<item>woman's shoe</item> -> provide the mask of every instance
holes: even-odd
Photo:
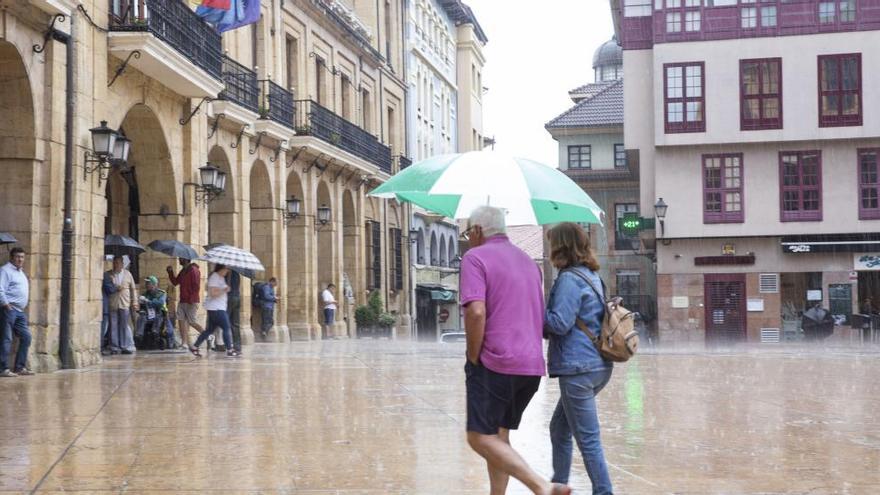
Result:
[[[189,351],[196,357],[201,357],[201,355],[199,349],[196,347],[189,347]]]

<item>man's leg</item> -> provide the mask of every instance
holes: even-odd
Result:
[[[233,297],[229,299],[229,315],[231,328],[232,332],[233,346],[236,351],[241,351],[242,347],[241,338],[241,327],[240,323],[241,307],[241,299],[238,297]]]
[[[498,435],[487,435],[468,431],[468,442],[472,449],[481,456],[496,470],[512,476],[523,483],[535,494],[546,495],[552,494],[554,488],[552,484],[533,471],[521,456],[505,441]]]
[[[490,481],[490,495],[505,495],[509,480],[509,475],[501,469],[490,462],[487,461],[487,465]],[[509,430],[505,428],[500,428],[498,436],[501,440],[510,445],[509,436]]]
[[[8,360],[11,349],[13,332],[12,328],[14,323],[12,314],[12,310],[0,308],[0,372],[9,369]]]
[[[110,349],[112,353],[118,353],[120,350],[120,325],[124,323],[121,321],[120,312],[119,310],[111,310],[110,315]]]
[[[135,347],[133,338],[132,323],[132,318],[130,309],[120,309],[120,346],[123,351],[131,352],[135,351]]]
[[[14,372],[27,368],[27,361],[29,348],[31,344],[32,337],[28,327],[28,321],[26,313],[22,312],[17,312],[16,318],[13,327],[14,332],[19,339],[19,343],[16,358],[15,367]]]
[[[264,336],[270,331],[271,331],[274,325],[274,308],[268,308],[264,307],[261,311],[261,329]]]

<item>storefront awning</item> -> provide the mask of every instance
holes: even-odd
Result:
[[[880,252],[880,233],[867,233],[865,234],[826,234],[791,236],[784,236],[781,240],[781,247],[784,253],[798,254],[811,253],[822,253],[841,252],[846,253],[857,252],[861,253],[868,252]]]

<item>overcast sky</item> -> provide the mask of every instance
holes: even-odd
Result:
[[[487,61],[482,83],[490,89],[484,97],[484,135],[497,138],[496,149],[515,156],[531,158],[556,167],[558,160],[557,144],[544,129],[544,124],[573,105],[566,92],[593,80],[592,56],[595,49],[614,35],[608,0],[544,0],[540,2],[527,2],[519,0],[464,0],[473,9],[489,40],[484,50]]]

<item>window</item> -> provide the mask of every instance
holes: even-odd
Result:
[[[371,115],[372,104],[370,92],[365,88],[361,89],[362,109],[362,127],[366,132],[371,132],[372,126],[372,113]]]
[[[741,130],[770,129],[782,129],[782,101],[781,58],[768,59],[740,60],[740,66]]]
[[[676,33],[681,32],[681,13],[677,12],[667,12],[666,17],[666,29],[667,33]]]
[[[295,89],[297,86],[297,70],[299,58],[298,40],[290,36],[286,36],[286,62],[287,60],[285,84],[288,89]]]
[[[623,144],[614,144],[614,161],[615,168],[621,169],[627,167],[627,161],[626,156],[625,149]]]
[[[820,24],[832,24],[838,21],[842,23],[854,22],[856,17],[856,4],[855,0],[836,0],[832,1],[824,1],[819,3],[818,15]]]
[[[685,14],[685,31],[690,32],[695,32],[700,31],[701,23],[701,15],[700,11],[687,11]]]
[[[367,245],[366,247],[367,263],[366,272],[367,288],[371,290],[381,288],[381,223],[367,220],[366,225],[366,238]]]
[[[744,221],[743,202],[743,154],[738,154],[703,155],[703,213],[704,223],[740,223]]]
[[[862,125],[861,76],[861,54],[841,54],[839,55],[827,55],[818,57],[819,69],[819,127]]]
[[[352,111],[351,100],[352,86],[351,81],[347,75],[343,74],[341,77],[341,96],[342,116],[349,121],[354,121]]]
[[[880,155],[880,149],[867,149],[863,150],[859,150],[858,158],[859,190],[859,219],[863,220],[876,219],[880,219],[880,178],[880,172],[878,160],[878,155]]]
[[[761,7],[761,27],[775,27],[777,24],[777,8],[778,7],[774,6]]]
[[[822,221],[822,188],[821,165],[821,151],[802,151],[800,152],[780,152],[780,187],[781,221]]]
[[[819,21],[821,24],[834,23],[836,16],[836,6],[835,2],[820,2],[819,7]]]
[[[398,228],[391,228],[389,231],[389,238],[391,246],[390,259],[390,287],[396,290],[403,290],[403,269],[402,246],[402,230]]]
[[[591,145],[578,145],[576,146],[568,146],[568,169],[583,168],[591,168]]]
[[[744,29],[756,28],[757,24],[757,9],[754,7],[749,7],[745,8],[742,8],[740,12],[741,14],[741,27]]]
[[[621,204],[615,204],[615,250],[638,250],[640,245],[638,233],[628,233],[621,230],[621,221],[627,213],[639,213],[638,204],[634,203],[625,203]]]
[[[705,132],[704,65],[703,61],[697,63],[673,64],[664,64],[665,81],[665,129],[667,133],[684,132]]]
[[[324,100],[326,91],[325,92],[326,74],[326,65],[324,59],[320,57],[315,57],[316,62],[315,63],[316,85],[315,94],[317,103],[323,106],[325,104]]]

